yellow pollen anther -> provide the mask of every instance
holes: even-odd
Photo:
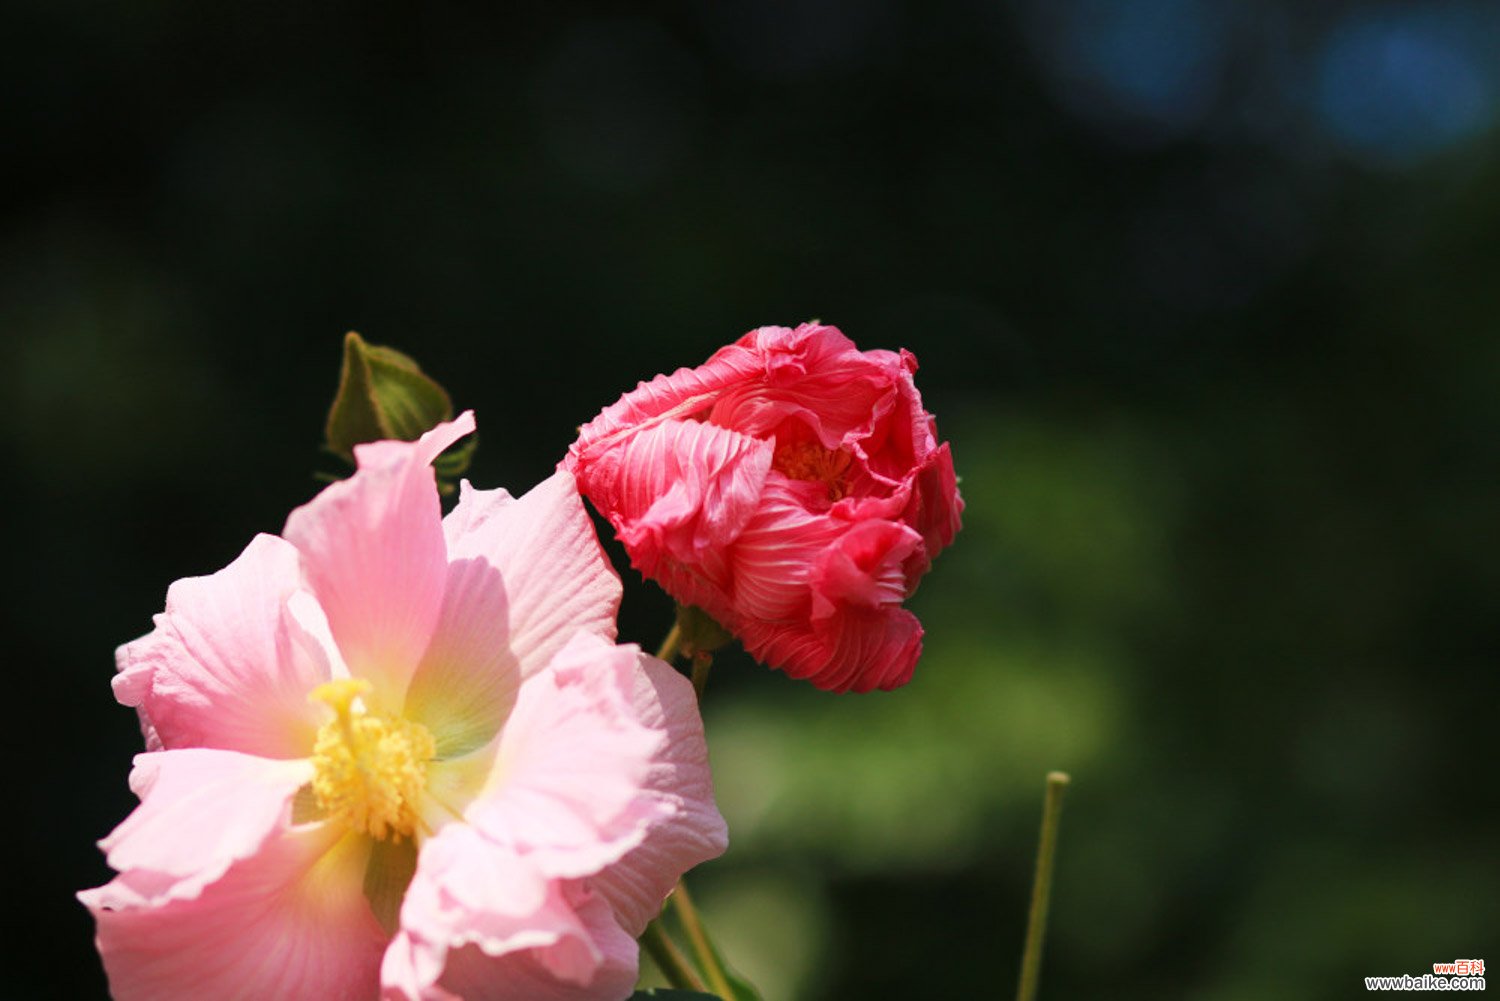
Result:
[[[416,804],[426,784],[426,765],[435,755],[437,747],[428,729],[416,722],[370,714],[359,698],[372,690],[369,682],[356,679],[338,679],[319,686],[310,693],[308,700],[327,704],[337,715],[318,730],[313,751],[314,776],[312,786],[318,802],[331,819],[379,839],[411,837],[417,823]]]
[[[829,450],[816,441],[810,440],[787,443],[777,447],[773,454],[772,468],[792,479],[821,482],[827,486],[830,500],[838,500],[847,494],[847,474],[853,457],[849,452],[842,450]]]

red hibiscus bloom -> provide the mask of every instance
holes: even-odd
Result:
[[[584,427],[563,464],[577,475],[580,489],[613,524],[635,567],[682,603],[699,606],[739,637],[753,657],[830,691],[893,689],[908,681],[921,651],[922,626],[904,606],[936,554],[954,539],[962,512],[949,446],[938,441],[934,418],[924,410],[913,380],[917,360],[909,352],[861,351],[836,328],[809,322],[797,328],[762,327],[720,350],[703,365],[644,382]]]

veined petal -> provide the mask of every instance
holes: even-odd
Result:
[[[383,441],[355,446],[358,470],[351,478],[331,485],[290,515],[283,533],[302,553],[304,571],[351,672],[374,683],[376,700],[397,707],[426,648],[442,606],[447,559],[432,461],[449,445],[474,429],[473,414],[465,411],[457,420],[434,427],[414,443]]]
[[[752,352],[760,360],[761,373],[758,379],[743,380],[720,393],[708,418],[711,422],[759,436],[770,436],[790,420],[809,430],[824,447],[836,450],[848,437],[863,435],[894,403],[894,390],[884,364],[888,352],[862,352],[835,327],[807,324],[795,328],[763,327],[745,334],[736,345]]]
[[[641,842],[648,827],[663,814],[664,806],[643,795],[641,788],[664,736],[636,721],[630,701],[639,649],[632,646],[615,646],[594,635],[579,631],[543,673],[526,680],[504,729],[489,786],[465,809],[465,818],[493,842],[509,848],[552,878],[593,875]]]
[[[755,511],[733,551],[733,591],[726,608],[704,607],[712,614],[725,616],[720,621],[735,623],[744,618],[774,623],[807,619],[810,610],[809,579],[814,564],[848,527],[846,523],[819,512],[810,510],[797,499],[798,484],[774,473],[768,480],[762,505]]]
[[[277,761],[225,750],[191,748],[138,754],[129,784],[142,802],[101,844],[110,865],[119,872],[139,874],[146,903],[193,898],[235,863],[253,855],[289,819],[291,800],[297,789],[312,778],[312,766],[307,760]]]
[[[465,1001],[618,1001],[629,994],[638,974],[638,948],[634,939],[621,929],[604,900],[569,886],[568,894],[582,930],[577,936],[564,937],[552,945],[492,957],[473,944],[449,953],[440,985]]]
[[[742,624],[741,638],[751,655],[770,663],[780,663],[789,675],[808,680],[821,689],[838,692],[896,689],[909,681],[922,649],[923,630],[917,617],[903,607],[886,605],[876,609],[844,607],[830,617],[811,623],[771,624],[749,619]]]
[[[768,326],[751,331],[695,369],[682,369],[641,384],[582,428],[563,465],[577,474],[581,490],[613,525],[635,568],[682,603],[700,607],[741,640],[754,657],[822,687],[840,691],[887,687],[910,674],[910,658],[920,650],[920,625],[889,610],[912,593],[936,554],[953,540],[963,511],[950,454],[915,386],[916,358],[907,351],[861,351],[836,328],[813,322],[793,328]],[[870,621],[872,633],[862,638],[849,633],[851,623]],[[860,672],[861,656],[872,657],[869,675]],[[851,532],[850,527],[866,521],[884,524]]]
[[[658,913],[681,873],[704,861],[721,855],[727,846],[727,827],[715,804],[712,779],[697,698],[690,682],[666,663],[642,653],[633,680],[631,699],[636,718],[645,726],[667,736],[659,752],[653,757],[645,783],[646,794],[665,808],[647,830],[644,841],[611,866],[588,880],[590,887],[608,901],[628,936],[637,937]]]
[[[570,473],[559,471],[517,500],[502,491],[479,491],[464,483],[459,504],[447,519],[449,559],[485,561],[496,570],[503,585],[505,633],[470,639],[450,636],[451,631],[472,628],[472,623],[444,618],[435,645],[468,647],[499,640],[498,669],[510,671],[512,660],[526,676],[543,669],[576,631],[583,630],[613,640],[621,589],[619,578],[607,561]],[[447,670],[472,674],[488,668],[448,660]],[[452,683],[461,687],[474,684],[472,679],[453,678]]]
[[[931,453],[924,464],[916,473],[906,518],[923,534],[928,556],[934,556],[952,542],[961,525],[961,519],[964,503],[958,492],[950,445],[945,441]]]
[[[586,939],[586,929],[563,896],[561,887],[508,847],[496,844],[468,825],[450,824],[423,844],[416,871],[401,908],[400,929],[386,953],[380,972],[386,997],[427,1001],[448,996],[437,985],[451,951],[473,944],[486,955],[497,956],[552,945],[565,938]]]
[[[293,619],[287,604],[303,585],[295,548],[279,537],[259,534],[231,564],[210,576],[181,579],[169,587],[165,612],[157,616],[155,631],[118,649],[114,688],[118,700],[139,710],[150,748],[217,747],[268,757],[289,758],[307,754],[320,720],[305,694],[330,676],[330,654]]]
[[[424,725],[433,735],[440,760],[459,756],[483,746],[494,737],[513,705],[521,680],[521,664],[509,645],[510,602],[504,579],[494,565],[482,558],[464,558],[449,563],[442,609],[432,640],[408,688],[403,716]]]
[[[138,874],[124,873],[108,885],[78,895],[96,917],[98,944],[116,1001],[256,1001],[283,998],[374,998],[380,957],[386,938],[371,914],[359,881],[367,846],[320,824],[280,832],[256,853],[239,861],[193,898],[153,902],[137,888]]]
[[[637,567],[650,576],[662,559],[696,563],[705,561],[735,541],[758,504],[772,459],[772,443],[728,429],[697,421],[674,420],[655,424],[609,449],[591,453],[586,492],[601,500],[601,512],[616,526]],[[701,571],[713,579],[714,568],[706,563]]]
[[[659,375],[648,382],[640,382],[635,390],[624,395],[581,429],[579,437],[562,464],[575,471],[594,460],[589,456],[602,453],[638,430],[669,420],[687,420],[707,414],[723,389],[747,378],[754,378],[763,366],[756,353],[740,344],[732,344],[720,349],[702,366],[695,369],[681,368],[670,374]]]
[[[877,689],[889,690],[903,686],[909,681],[922,650],[923,628],[914,613],[900,606],[884,606],[878,609],[847,608],[828,622],[827,632],[830,655],[822,670],[809,678],[815,684],[833,691],[865,692]]]
[[[820,554],[813,566],[810,582],[812,595],[811,617],[815,620],[827,618],[845,605],[874,609],[884,605],[900,605],[907,595],[908,585],[904,568],[907,560],[923,546],[921,535],[911,528],[898,522],[870,520],[854,524]]]
[[[485,838],[479,831],[465,824],[452,824],[424,842],[418,857],[418,866],[400,912],[401,929],[450,948],[472,941],[495,953],[549,943],[574,926],[571,914],[553,907],[554,890],[548,878],[514,852]]]

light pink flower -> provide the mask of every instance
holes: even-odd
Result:
[[[921,650],[922,627],[903,605],[936,555],[959,530],[962,507],[948,445],[937,440],[936,427],[912,381],[917,362],[909,352],[861,351],[835,327],[809,323],[796,328],[764,327],[750,332],[696,369],[683,369],[641,384],[584,427],[563,465],[577,475],[580,488],[615,527],[635,567],[684,604],[699,606],[740,638],[749,652],[764,662],[833,691],[893,688],[908,682]]]
[[[152,633],[119,649],[116,697],[139,711],[149,753],[139,754],[130,781],[142,804],[101,843],[117,878],[79,896],[96,917],[98,946],[116,999],[593,999],[619,1001],[637,976],[636,937],[684,870],[723,851],[726,833],[714,801],[692,686],[663,663],[613,641],[619,590],[568,473],[557,474],[521,498],[465,487],[455,511],[442,519],[430,462],[475,425],[468,413],[411,443],[381,442],[356,447],[359,471],[291,514],[282,537],[261,535],[216,575],[175,582]]]

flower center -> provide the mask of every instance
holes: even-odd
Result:
[[[318,730],[312,757],[315,771],[312,786],[318,802],[330,818],[381,840],[389,837],[397,841],[413,835],[417,824],[416,803],[426,784],[426,765],[437,753],[433,737],[422,724],[368,713],[360,697],[372,688],[368,681],[341,678],[316,687],[308,699],[328,705],[337,715]]]
[[[776,446],[773,454],[772,468],[792,479],[821,482],[827,486],[830,500],[838,500],[847,494],[847,473],[853,456],[845,450],[829,450],[814,440],[803,440]]]

